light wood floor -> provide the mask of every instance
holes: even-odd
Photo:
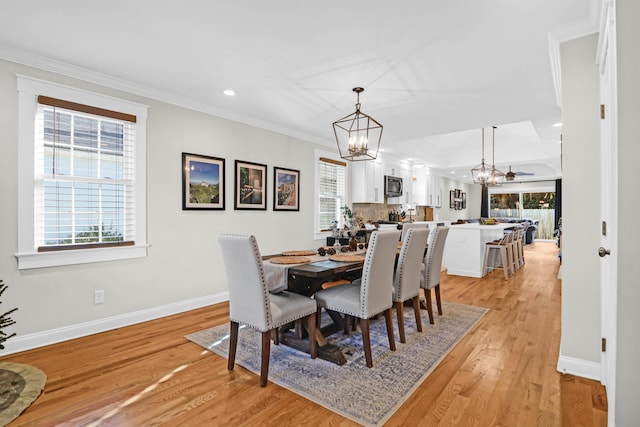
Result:
[[[258,387],[258,377],[238,366],[232,373],[226,370],[226,360],[185,340],[185,334],[228,322],[228,304],[218,305],[5,357],[0,360],[30,364],[41,368],[49,377],[44,393],[11,426],[93,425],[108,426],[216,426],[220,425],[321,426],[350,426],[354,423],[270,382],[265,388]],[[606,425],[607,407],[605,392],[599,383],[556,372],[560,331],[560,282],[557,278],[559,263],[554,243],[536,243],[525,247],[526,265],[507,282],[498,270],[482,280],[443,275],[442,292],[444,300],[490,308],[489,312],[472,332],[468,334],[386,424],[390,426],[429,426],[454,425],[477,426],[602,426]]]

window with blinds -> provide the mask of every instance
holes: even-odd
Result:
[[[134,245],[135,233],[135,135],[136,117],[131,115],[47,97],[39,96],[37,105],[35,139],[35,239],[38,252],[93,248],[97,247]]]
[[[345,205],[345,194],[346,164],[338,161],[326,158],[320,158],[318,165],[319,203],[318,222],[320,231],[328,230],[334,220],[340,223],[341,217],[341,212],[340,208]]]

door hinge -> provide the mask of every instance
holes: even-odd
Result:
[[[602,104],[600,106],[600,117],[601,119],[605,119],[605,106],[606,105]]]
[[[606,338],[601,338],[601,350],[602,352],[606,352]]]

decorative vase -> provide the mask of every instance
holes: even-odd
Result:
[[[358,248],[358,243],[354,236],[353,236],[349,242],[349,247],[350,251],[356,251]]]

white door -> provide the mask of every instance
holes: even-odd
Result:
[[[617,192],[617,126],[616,73],[615,18],[613,2],[606,2],[607,6],[603,10],[603,23],[599,41],[598,58],[600,77],[601,121],[601,213],[600,248],[593,248],[599,251],[601,266],[600,286],[601,290],[601,333],[606,342],[606,351],[601,352],[601,381],[607,387],[609,425],[614,425],[615,405],[616,336],[617,290],[617,235],[618,231],[617,216],[618,199]]]

